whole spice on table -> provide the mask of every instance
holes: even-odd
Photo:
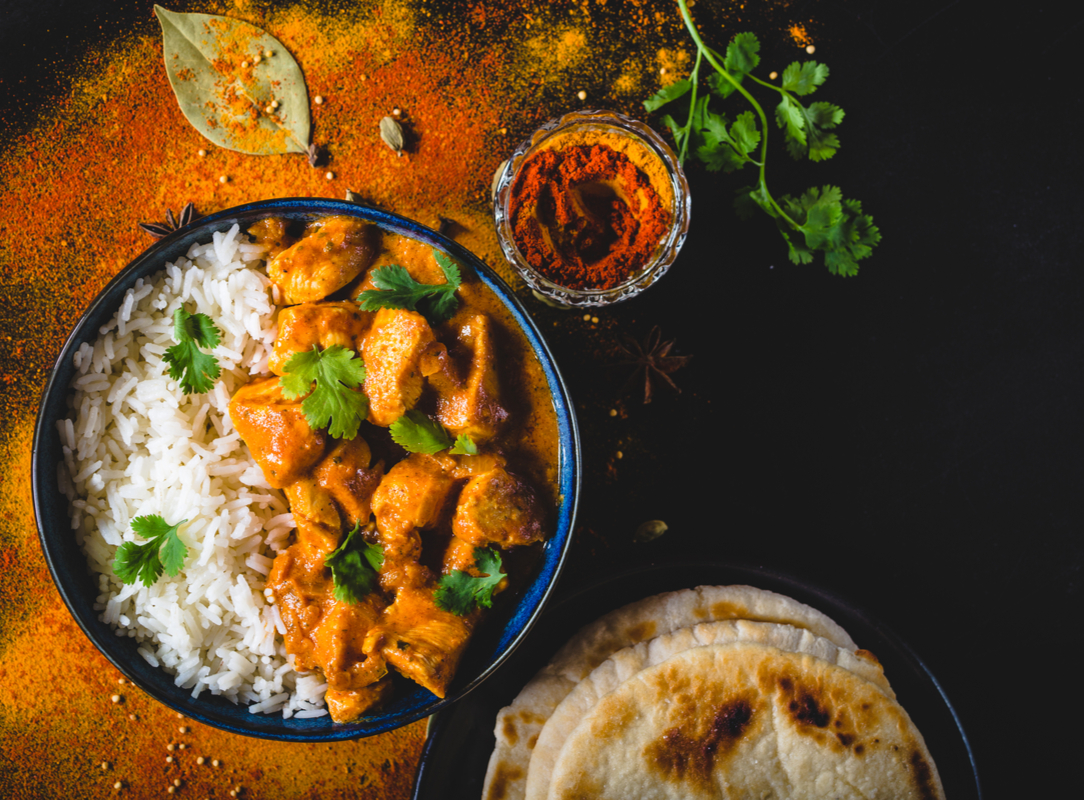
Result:
[[[512,186],[509,213],[514,244],[532,268],[556,284],[574,289],[601,290],[614,288],[649,265],[660,242],[669,229],[672,219],[669,179],[661,159],[632,137],[615,131],[559,134],[525,159]]]

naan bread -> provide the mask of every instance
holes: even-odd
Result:
[[[842,628],[823,613],[784,595],[747,586],[703,586],[653,596],[613,611],[581,629],[527,685],[513,703],[499,712],[495,728],[496,746],[488,766],[482,800],[523,800],[528,767],[535,742],[544,723],[577,683],[616,651],[665,634],[702,623],[730,619],[744,619],[785,624],[806,629],[852,652],[857,650],[855,643]]]
[[[895,697],[879,663],[868,655],[856,655],[807,630],[788,625],[740,620],[725,620],[682,629],[616,652],[576,685],[544,724],[530,758],[525,794],[526,800],[546,800],[552,772],[563,745],[572,732],[601,699],[642,670],[657,665],[686,650],[709,645],[748,642],[769,646],[787,652],[812,655],[822,661],[842,667],[875,685],[890,697]]]
[[[601,699],[566,740],[555,765],[548,800],[685,800],[745,798],[807,800],[830,798],[837,800],[939,800],[945,797],[936,768],[922,738],[904,710],[873,683],[811,655],[791,653],[751,642],[692,648],[638,673]]]

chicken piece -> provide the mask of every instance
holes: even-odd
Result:
[[[366,635],[363,647],[366,654],[378,654],[400,673],[443,698],[471,633],[481,614],[477,611],[463,617],[457,616],[438,607],[433,597],[434,583],[428,582],[422,585],[402,587],[397,593],[395,602],[385,610],[380,623]]]
[[[433,332],[423,316],[413,311],[386,308],[378,311],[363,340],[363,355],[366,371],[364,390],[370,402],[368,421],[376,425],[387,427],[415,405],[421,394],[423,386],[423,377],[439,368],[439,353],[444,347],[435,340]]]
[[[367,656],[363,653],[363,643],[366,635],[377,623],[386,604],[377,594],[369,594],[355,604],[332,600],[327,605],[318,625],[313,628],[310,635],[315,647],[314,655],[324,674],[330,688],[342,689],[359,688],[375,683],[388,673],[383,660],[378,654]]]
[[[381,705],[393,695],[394,686],[390,677],[386,677],[377,682],[360,688],[343,690],[328,688],[325,697],[332,720],[339,723],[351,722],[355,720],[365,712]]]
[[[370,467],[371,455],[369,446],[360,435],[351,440],[344,440],[334,447],[316,467],[314,475],[319,485],[330,493],[344,513],[348,526],[368,523],[371,513],[370,501],[374,492],[384,476],[383,461]]]
[[[419,530],[435,526],[443,516],[450,497],[459,480],[446,469],[445,463],[440,459],[422,454],[412,454],[389,469],[373,495],[371,505],[384,553],[384,563],[381,569],[381,584],[388,590],[419,582],[427,571],[417,563],[421,556],[421,541]]]
[[[480,314],[469,318],[459,329],[458,340],[461,347],[470,353],[470,364],[465,381],[455,381],[447,371],[434,374],[429,380],[438,393],[437,419],[454,435],[466,434],[478,444],[491,440],[508,417],[508,412],[500,403],[493,342],[488,318]]]
[[[295,656],[295,666],[300,671],[308,671],[317,668],[315,644],[309,637],[309,632],[316,627],[323,616],[324,606],[331,598],[329,570],[323,565],[323,556],[311,552],[299,541],[278,554],[273,563],[266,585],[272,591],[285,632],[284,640],[287,651]]]
[[[363,311],[352,301],[336,302],[305,303],[280,310],[278,321],[278,332],[273,352],[268,361],[270,372],[280,376],[284,374],[286,362],[297,352],[312,350],[313,345],[319,345],[323,350],[335,344],[354,351],[359,351],[362,338],[371,320],[372,314]]]
[[[297,541],[314,554],[325,555],[335,549],[339,544],[342,537],[342,521],[331,494],[312,478],[302,478],[284,489],[297,527]]]
[[[372,498],[372,508],[380,535],[398,536],[412,529],[433,527],[440,519],[449,497],[458,481],[449,468],[455,466],[453,461],[415,452],[393,466],[384,477]]]
[[[322,458],[328,443],[328,437],[323,430],[313,431],[306,420],[299,401],[289,401],[283,396],[278,377],[251,381],[236,391],[229,405],[229,412],[233,425],[247,445],[269,484],[276,488],[284,488],[302,477]]]
[[[282,218],[274,217],[267,217],[259,221],[249,228],[248,232],[254,239],[257,244],[264,245],[268,250],[268,257],[273,258],[294,243],[295,237],[290,236],[288,231],[289,225],[288,221]]]
[[[321,300],[347,285],[366,269],[373,259],[375,248],[368,224],[356,218],[341,216],[329,216],[312,223],[307,227],[303,238],[273,258],[267,266],[268,276],[279,289],[286,304],[294,304]]]
[[[532,487],[517,477],[500,467],[473,477],[465,486],[460,494],[452,523],[453,535],[477,547],[495,543],[503,548],[529,544],[544,539],[542,507]]]
[[[277,556],[267,583],[275,598],[286,633],[284,638],[288,653],[294,655],[296,669],[304,671],[320,668],[328,684],[328,702],[332,717],[337,723],[350,721],[386,697],[390,688],[390,681],[384,680],[387,670],[383,657],[378,652],[368,656],[361,651],[365,637],[379,619],[386,604],[378,594],[370,594],[354,605],[333,599],[334,586],[330,571],[324,564],[324,554],[309,550],[299,538],[298,542]]]

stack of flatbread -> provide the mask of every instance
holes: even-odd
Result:
[[[703,586],[654,596],[611,612],[580,630],[497,717],[495,749],[487,771],[483,800],[537,800],[673,798],[839,798],[932,799],[945,797],[938,773],[920,733],[898,702],[874,655],[858,648],[845,631],[823,613],[783,595],[747,586]]]

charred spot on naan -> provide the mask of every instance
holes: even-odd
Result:
[[[514,784],[521,780],[524,776],[523,772],[519,767],[503,764],[497,770],[485,796],[485,800],[505,800],[510,797],[509,789]]]
[[[728,700],[715,707],[714,714],[689,717],[684,723],[666,730],[662,737],[651,744],[646,753],[652,764],[667,780],[677,779],[703,785],[711,785],[713,772],[717,763],[731,751],[751,727],[754,715],[753,699],[745,696]]]

